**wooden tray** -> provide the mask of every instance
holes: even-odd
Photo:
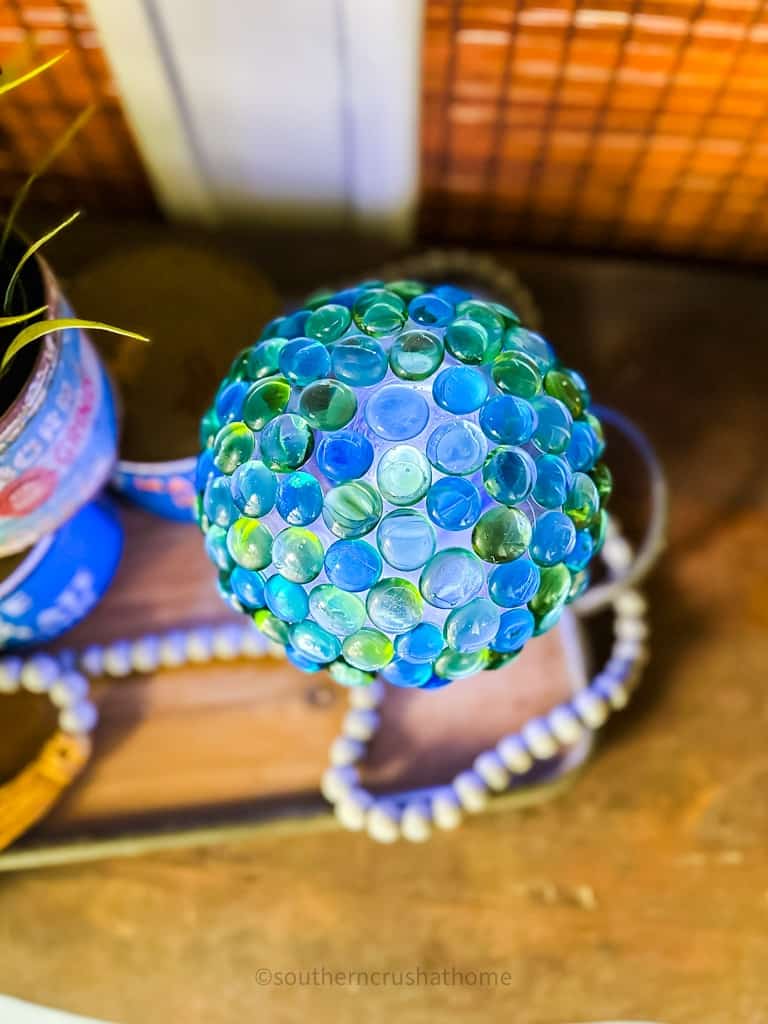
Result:
[[[0,857],[0,870],[166,846],[230,839],[257,826],[318,827],[334,822],[317,788],[347,703],[345,691],[323,675],[307,676],[283,660],[267,659],[163,670],[153,675],[95,682],[93,690],[100,713],[92,761],[48,817]],[[446,781],[472,761],[474,754],[557,702],[584,681],[584,650],[571,617],[558,628],[530,645],[514,665],[432,692],[388,690],[381,732],[372,745],[365,780],[376,789],[409,789]],[[79,649],[91,644],[196,623],[224,622],[235,617],[220,599],[196,527],[165,521],[134,508],[123,507],[126,541],[122,563],[112,588],[98,609],[66,638],[66,646]],[[52,710],[46,699],[23,693],[11,699],[0,723],[0,776],[8,777],[30,758],[53,725]],[[590,744],[584,744],[519,788],[515,801],[539,800],[586,756]]]

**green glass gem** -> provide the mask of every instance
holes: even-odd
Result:
[[[266,609],[260,609],[253,614],[253,621],[262,634],[275,643],[284,646],[289,643],[289,624],[280,620]]]
[[[429,462],[420,450],[408,444],[399,444],[390,448],[382,455],[377,468],[377,483],[382,496],[388,501],[397,506],[410,506],[421,500],[429,489],[432,479],[432,471]]]
[[[351,323],[351,315],[346,306],[334,304],[328,304],[316,309],[309,317],[304,328],[306,335],[327,343],[334,341],[342,336]]]
[[[458,318],[446,330],[444,338],[446,348],[457,359],[464,363],[476,365],[489,361],[496,355],[498,348],[492,345],[485,328],[482,324],[470,319]]]
[[[214,444],[214,463],[221,472],[231,474],[240,465],[250,459],[254,449],[254,437],[252,432],[243,422],[233,422],[221,428],[216,436]]]
[[[517,313],[509,307],[500,303],[494,302],[490,304],[495,313],[503,319],[506,328],[513,327],[520,325],[521,321]]]
[[[204,449],[212,446],[215,440],[221,425],[214,408],[211,408],[206,411],[201,421],[200,430],[200,445]]]
[[[492,353],[491,358],[500,350],[505,327],[503,319],[494,308],[492,304],[477,300],[472,299],[459,303],[456,309],[459,318],[469,320],[479,324],[485,329],[488,340],[489,352]]]
[[[309,458],[314,447],[314,436],[307,422],[301,416],[285,413],[277,416],[265,425],[260,436],[260,447],[262,460],[271,470],[286,471],[298,468]]]
[[[585,408],[585,395],[570,371],[562,369],[549,370],[544,379],[544,389],[547,394],[561,401],[575,418],[581,416]]]
[[[326,495],[322,514],[325,524],[334,535],[344,539],[361,537],[373,530],[381,518],[383,507],[381,497],[372,486],[363,481],[355,480],[332,488]]]
[[[227,534],[227,547],[232,557],[237,564],[247,569],[261,569],[269,565],[272,557],[273,538],[269,529],[258,519],[242,517],[236,520],[229,528]]]
[[[602,455],[606,444],[603,426],[600,420],[593,413],[587,412],[582,416],[592,429],[598,443],[598,458]]]
[[[341,643],[337,638],[315,623],[309,620],[290,626],[289,641],[296,651],[313,661],[322,664],[334,661],[341,654]]]
[[[311,294],[304,302],[305,309],[316,310],[322,306],[330,303],[333,299],[334,293],[327,289],[319,289]]]
[[[321,430],[332,431],[339,429],[351,421],[357,409],[357,402],[354,391],[345,384],[335,380],[324,379],[313,382],[303,389],[299,403],[299,410],[311,425]]]
[[[404,332],[395,339],[389,353],[389,361],[392,371],[399,377],[406,380],[423,380],[433,374],[442,363],[444,351],[442,342],[438,336],[425,330],[414,330]]]
[[[578,471],[573,477],[572,485],[564,505],[563,510],[578,528],[588,527],[596,518],[600,510],[600,497],[596,485],[589,476]]]
[[[365,627],[361,629],[344,640],[342,651],[345,659],[351,666],[366,672],[374,672],[383,668],[391,661],[394,655],[394,649],[392,641],[385,635],[377,630]]]
[[[597,554],[602,548],[605,541],[608,523],[608,516],[605,510],[601,509],[600,513],[594,522],[589,526],[589,531],[594,541],[594,554]]]
[[[407,318],[406,306],[402,299],[393,292],[383,289],[368,289],[355,302],[353,313],[354,321],[363,332],[374,337],[384,337],[400,330]]]
[[[509,350],[502,353],[494,360],[491,373],[494,381],[502,392],[528,399],[533,397],[541,391],[542,385],[541,373],[533,360],[524,353],[513,350]]]
[[[381,580],[370,589],[366,601],[366,607],[369,617],[375,626],[390,633],[400,633],[411,629],[421,621],[423,610],[422,598],[414,584],[404,579],[394,577]]]
[[[313,589],[309,598],[310,613],[320,626],[332,633],[341,636],[347,636],[359,630],[365,621],[365,608],[361,600],[353,594],[342,590],[331,584],[323,584]]]
[[[272,547],[272,560],[275,568],[288,580],[298,583],[306,583],[316,578],[322,569],[324,553],[321,541],[312,531],[302,527],[288,527],[277,534]]]
[[[437,658],[434,665],[435,674],[440,677],[453,680],[468,677],[482,670],[488,662],[489,652],[485,649],[476,652],[464,653],[446,648]]]
[[[259,342],[246,351],[243,369],[244,376],[249,379],[256,380],[269,376],[278,372],[279,356],[282,349],[287,343],[287,339],[279,337],[272,337]]]
[[[243,406],[242,419],[252,430],[260,430],[276,416],[285,411],[291,394],[291,384],[283,377],[271,377],[254,383],[247,393]]]
[[[526,515],[519,509],[499,506],[485,512],[474,527],[472,535],[472,544],[475,551],[484,561],[494,563],[508,562],[522,556],[529,546],[532,535],[532,527]]]
[[[613,486],[613,477],[611,471],[605,463],[598,463],[589,474],[596,485],[600,499],[602,505],[606,505],[611,497]]]
[[[518,447],[501,445],[492,450],[483,467],[483,480],[487,491],[496,501],[509,506],[515,505],[529,496],[536,482],[537,472],[535,462],[525,450]]]
[[[420,282],[413,280],[400,280],[387,283],[386,287],[387,291],[392,292],[400,298],[407,304],[413,299],[426,292],[428,288]]]
[[[505,653],[490,651],[488,660],[485,666],[485,670],[494,670],[503,667],[518,658],[522,649],[521,650]]]
[[[338,660],[329,665],[329,673],[334,680],[341,685],[350,686],[363,686],[368,685],[374,681],[375,677],[373,673],[364,671],[353,667],[342,660]]]
[[[538,626],[543,618],[551,613],[560,609],[565,603],[571,588],[572,581],[571,574],[564,564],[560,563],[550,567],[540,567],[540,584],[537,592],[527,605],[534,617]]]

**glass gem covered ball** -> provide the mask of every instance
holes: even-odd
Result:
[[[604,439],[582,376],[560,364],[547,340],[523,327],[513,310],[451,285],[431,287],[414,281],[374,282],[337,293],[312,296],[303,309],[268,323],[257,342],[237,357],[202,422],[202,452],[198,466],[198,516],[223,595],[304,671],[326,668],[343,685],[367,684],[377,673],[398,686],[433,688],[513,660],[529,639],[553,627],[565,606],[587,587],[589,563],[603,542],[612,476],[602,461]]]

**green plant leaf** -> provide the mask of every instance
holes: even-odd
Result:
[[[27,72],[20,75],[8,82],[0,84],[0,96],[36,77],[56,64],[66,56],[70,51],[66,50],[40,65]]]
[[[2,328],[24,322],[48,310],[47,304],[34,310],[22,314],[9,316],[0,317],[0,328]]]
[[[3,302],[3,310],[7,312],[11,304],[15,287],[25,264],[40,248],[61,231],[70,225],[80,215],[81,211],[77,211],[28,247],[16,266],[7,286]]]
[[[137,333],[96,321],[91,321],[69,318],[40,321],[30,325],[19,332],[9,346],[3,356],[0,366],[0,372],[6,369],[10,362],[23,348],[48,334],[71,328],[81,328],[104,331],[146,342],[150,342],[148,338]]]
[[[54,160],[64,151],[77,133],[89,120],[97,108],[98,104],[92,104],[78,115],[34,168],[29,176],[17,192],[4,225],[2,236],[0,240],[0,257],[3,252],[9,236],[19,212],[34,182],[45,173]]]

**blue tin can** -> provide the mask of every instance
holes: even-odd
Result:
[[[191,457],[165,462],[143,462],[120,460],[111,481],[113,488],[129,500],[160,516],[178,521],[195,522],[194,506],[196,494],[195,481],[196,457]]]
[[[103,498],[87,504],[56,532],[40,540],[0,584],[0,650],[12,650],[53,640],[73,626],[92,610],[102,597],[114,577],[122,553],[123,531],[113,505]]]
[[[24,550],[55,530],[100,491],[113,470],[117,450],[117,426],[114,397],[104,367],[83,330],[71,329],[42,338],[27,377],[13,402],[0,417],[0,558]],[[37,265],[48,318],[72,317],[72,313],[44,262]]]

